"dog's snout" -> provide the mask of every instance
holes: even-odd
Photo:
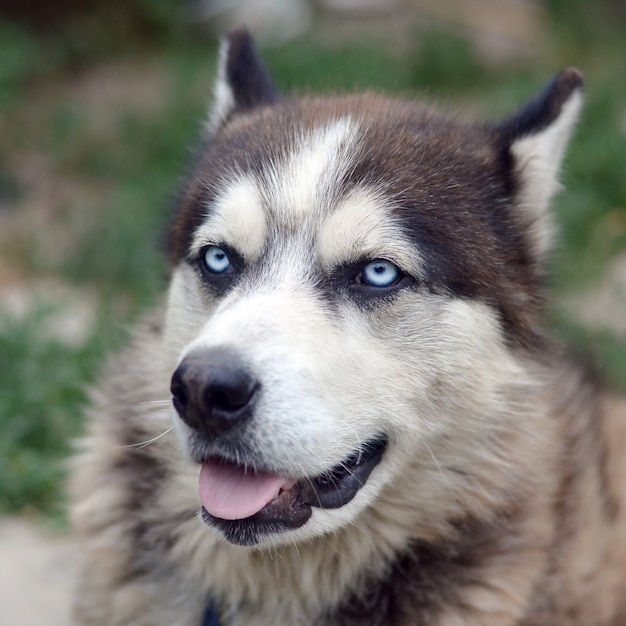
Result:
[[[220,349],[193,351],[183,359],[173,374],[171,382],[171,390],[174,406],[180,417],[187,425],[208,435],[214,437],[251,418],[253,399],[259,387],[259,383],[251,373],[239,355],[231,350]]]

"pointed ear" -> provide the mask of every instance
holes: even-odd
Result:
[[[525,211],[531,233],[531,240],[537,260],[542,260],[549,250],[553,233],[553,228],[548,209],[551,198],[559,188],[558,175],[566,147],[581,109],[584,78],[576,68],[569,68],[558,74],[540,94],[519,110],[517,114],[502,124],[499,128],[506,152],[511,160],[516,190],[516,199],[521,211]]]
[[[214,92],[214,100],[213,107],[210,113],[208,125],[210,131],[215,130],[234,114],[252,109],[258,106],[273,103],[279,99],[279,94],[271,78],[259,59],[251,36],[247,30],[241,29],[229,33],[222,41],[220,48],[217,77]]]

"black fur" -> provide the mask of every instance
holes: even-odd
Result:
[[[515,140],[538,133],[548,127],[560,114],[563,106],[576,90],[582,90],[584,86],[584,76],[575,68],[568,68],[556,75],[543,91],[525,105],[513,116],[507,120],[500,126],[499,131],[505,143],[510,146]]]
[[[226,61],[226,79],[233,93],[235,104],[234,114],[250,110],[258,106],[275,103],[279,97],[278,91],[272,79],[259,59],[251,36],[248,31],[242,29],[232,32],[228,37],[228,55]]]

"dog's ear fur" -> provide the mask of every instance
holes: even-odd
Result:
[[[264,105],[272,103],[279,99],[279,94],[269,74],[259,59],[252,37],[247,30],[241,29],[229,33],[222,41],[220,48],[217,77],[214,90],[214,100],[212,109],[209,116],[208,127],[210,132],[214,131],[234,115]]]
[[[516,201],[529,223],[531,242],[536,259],[540,261],[544,259],[550,248],[553,232],[549,211],[550,200],[559,187],[558,176],[565,150],[582,106],[584,81],[583,75],[576,68],[569,68],[558,74],[541,93],[525,105],[512,117],[504,122],[498,129],[507,158],[512,164],[512,170],[516,193]]]

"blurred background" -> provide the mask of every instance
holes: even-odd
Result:
[[[158,245],[178,183],[211,95],[218,36],[230,28],[246,24],[257,38],[265,61],[284,90],[352,90],[366,87],[450,102],[468,118],[493,120],[510,114],[563,67],[577,65],[587,76],[587,104],[562,173],[565,189],[554,205],[561,231],[553,264],[555,301],[549,317],[556,330],[605,370],[612,385],[626,386],[626,0],[120,0],[0,0],[0,519],[44,521],[47,526],[64,527],[63,460],[67,457],[71,438],[81,431],[86,385],[94,379],[105,354],[122,344],[130,322],[156,301],[168,273]]]

